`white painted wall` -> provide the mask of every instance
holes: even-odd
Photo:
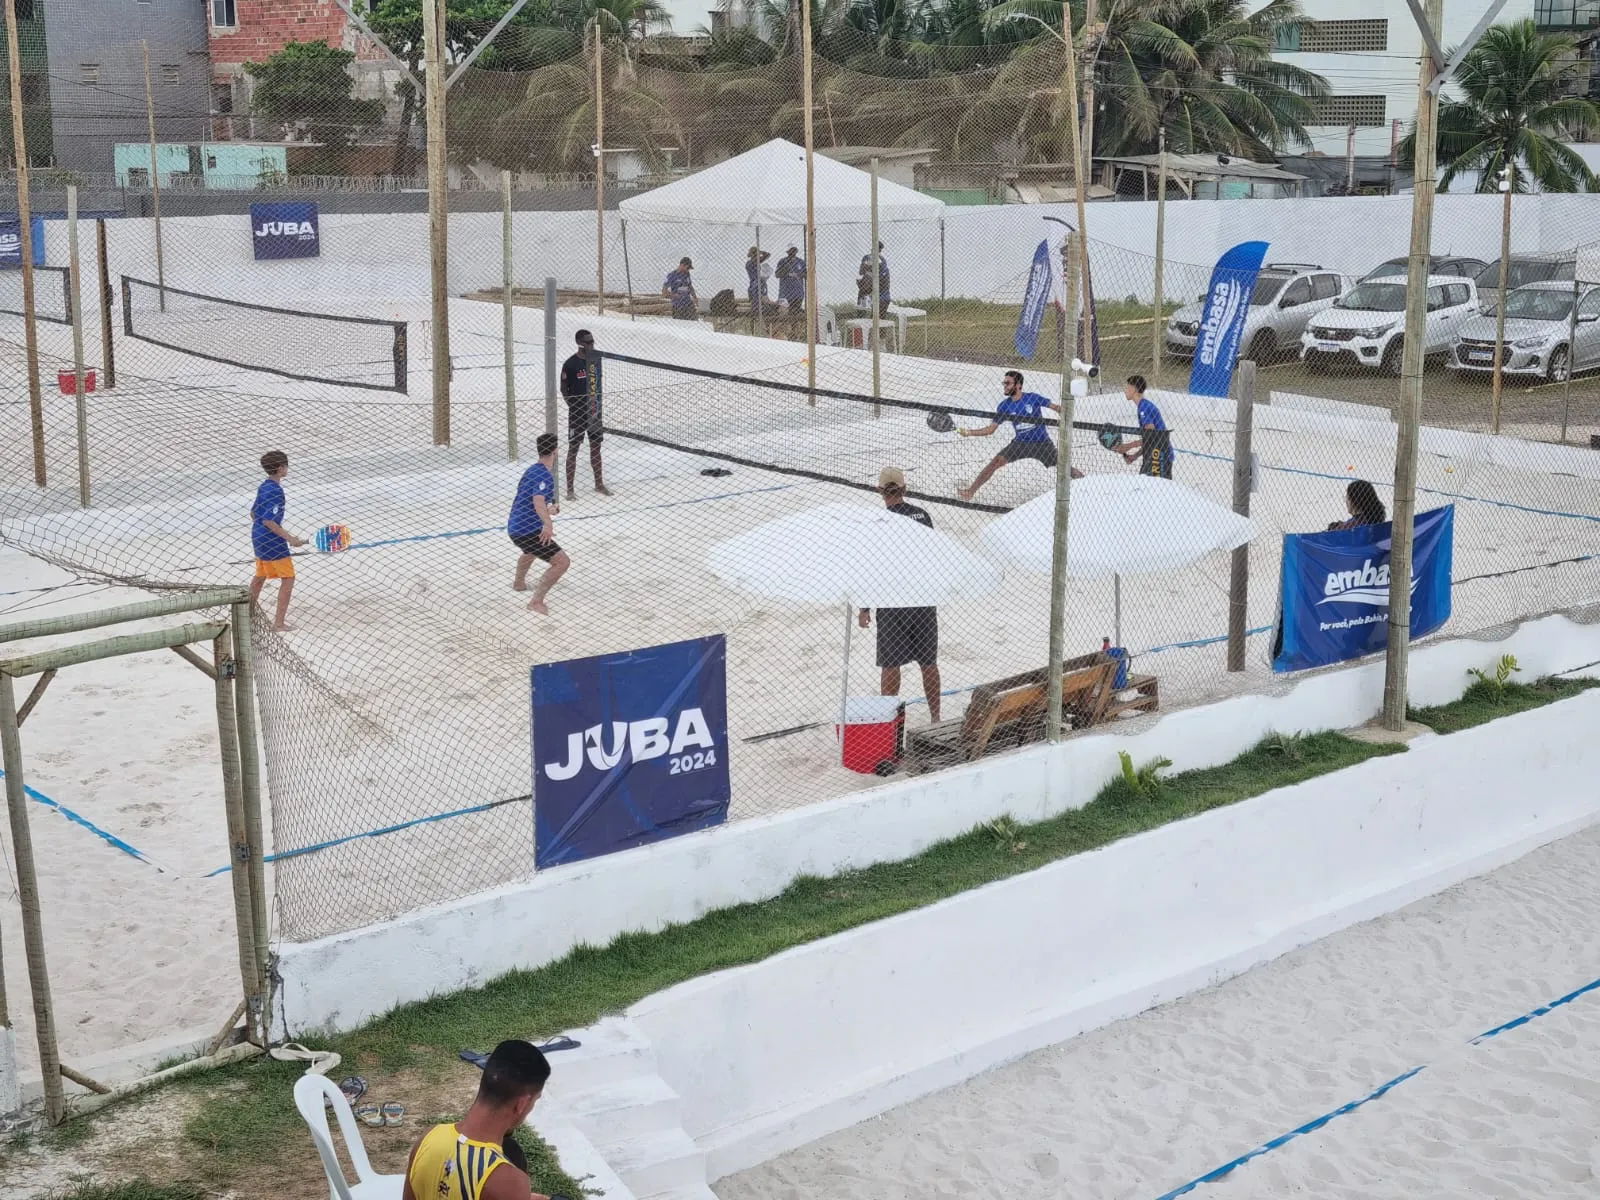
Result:
[[[1270,733],[1350,728],[1381,712],[1383,664],[1376,662],[1306,678],[1282,696],[1251,695],[1168,714],[1115,733],[1074,738],[1056,747],[1040,746],[932,775],[916,777],[778,816],[748,820],[599,859],[538,872],[531,880],[316,941],[278,945],[282,981],[275,1018],[279,1031],[299,1036],[352,1027],[403,1003],[484,983],[506,972],[553,962],[580,944],[604,944],[625,931],[659,929],[728,905],[770,898],[801,874],[820,875],[902,858],[1003,814],[1030,822],[1085,804],[1119,770],[1118,750],[1126,750],[1138,762],[1165,755],[1179,771],[1226,763]],[[1454,699],[1465,689],[1467,667],[1489,668],[1503,653],[1516,654],[1528,679],[1600,661],[1600,628],[1551,617],[1525,624],[1503,642],[1453,640],[1422,647],[1412,656],[1411,702],[1426,705]]]
[[[1222,980],[1305,943],[1444,889],[1600,819],[1600,746],[1591,735],[1600,717],[1600,691],[1590,694],[1454,735],[1418,739],[1409,750],[1196,817],[747,966],[690,981],[638,1003],[628,1014],[653,1043],[659,1074],[682,1097],[685,1128],[706,1152],[713,1181],[1021,1055]]]

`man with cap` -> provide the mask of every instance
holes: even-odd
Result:
[[[576,334],[577,351],[564,362],[560,375],[560,389],[567,406],[569,434],[566,462],[566,500],[573,500],[575,495],[575,477],[580,445],[587,437],[595,492],[603,497],[612,495],[603,482],[602,445],[603,437],[601,383],[601,361],[595,350],[593,335],[588,329],[579,329]]]
[[[898,696],[901,684],[901,666],[915,661],[920,669],[925,697],[933,722],[939,721],[941,677],[937,663],[938,649],[937,609],[933,607],[877,609],[878,624],[876,657],[880,672],[881,695]],[[905,476],[898,467],[884,467],[878,476],[878,491],[888,511],[914,520],[931,529],[933,525],[928,511],[905,501]],[[872,609],[860,609],[857,621],[863,630],[871,625]]]
[[[693,263],[688,256],[681,259],[677,269],[666,276],[661,295],[671,298],[671,314],[674,319],[698,320],[698,297],[691,278]]]
[[[777,298],[792,327],[798,328],[804,311],[807,265],[805,259],[799,258],[798,246],[789,246],[784,257],[778,261],[775,271],[778,282]]]

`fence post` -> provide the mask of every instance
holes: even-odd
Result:
[[[22,290],[23,330],[32,441],[35,486],[42,488],[47,485],[43,408],[40,388],[37,337],[34,313],[33,241],[32,234],[28,154],[26,144],[19,43],[15,0],[4,0],[4,15],[7,39],[12,132],[19,228],[20,276]]]
[[[247,1000],[259,996],[261,985],[255,950],[255,920],[250,892],[249,865],[249,839],[244,813],[240,744],[231,673],[236,667],[232,654],[232,641],[225,627],[213,643],[213,661],[215,672],[215,705],[218,725],[226,818],[229,839],[230,881],[233,897],[238,958],[244,995]]]
[[[1239,363],[1236,378],[1236,415],[1233,458],[1233,512],[1249,517],[1252,468],[1253,413],[1257,363],[1247,360]],[[1231,554],[1227,648],[1227,668],[1229,672],[1239,672],[1245,669],[1249,560],[1249,544],[1234,548]]]
[[[502,291],[504,374],[507,448],[509,461],[516,461],[519,457],[518,446],[513,344],[513,266],[512,243],[512,185],[510,172],[504,169],[501,173],[503,208],[503,270]]]
[[[103,386],[107,389],[114,389],[116,385],[115,362],[112,325],[112,313],[113,295],[108,258],[106,218],[96,218],[96,247],[100,294],[100,316],[102,347]]]
[[[88,432],[84,376],[83,323],[80,282],[80,263],[78,229],[78,192],[75,184],[67,187],[69,267],[68,274],[68,300],[71,318],[75,384],[75,408],[78,468],[78,486],[80,507],[89,508],[91,501]]]
[[[253,633],[249,604],[241,601],[231,605],[235,666],[233,685],[235,715],[238,734],[242,812],[248,845],[247,868],[251,904],[253,953],[260,987],[255,995],[246,997],[247,1027],[263,1047],[267,1044],[270,996],[268,907],[265,895],[264,864],[264,838],[261,803],[260,754],[255,702]]]
[[[1047,738],[1053,744],[1063,737],[1063,687],[1065,636],[1068,533],[1070,511],[1071,445],[1075,405],[1071,374],[1072,342],[1064,339],[1062,359],[1058,462],[1056,468],[1054,521],[1052,547],[1047,714]],[[1067,245],[1069,265],[1065,291],[1066,323],[1069,330],[1074,328],[1079,309],[1080,272],[1076,269],[1084,244],[1081,234],[1075,230],[1068,233]]]

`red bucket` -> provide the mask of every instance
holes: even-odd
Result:
[[[904,705],[895,697],[870,696],[847,698],[845,706],[841,745],[842,766],[861,774],[887,774],[893,770],[899,759],[901,734],[904,720]]]
[[[76,395],[77,390],[74,370],[63,370],[58,372],[58,388],[62,395]],[[94,369],[85,369],[83,376],[83,389],[85,393],[96,391],[96,373]]]

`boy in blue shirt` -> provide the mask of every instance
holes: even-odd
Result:
[[[547,568],[534,588],[527,607],[532,611],[548,616],[545,596],[571,565],[569,557],[553,539],[553,516],[559,508],[555,501],[555,478],[553,473],[559,440],[553,432],[538,435],[536,443],[538,461],[524,472],[519,482],[507,525],[508,536],[521,552],[516,565],[513,588],[518,591],[528,591],[527,575],[535,559],[545,561]]]
[[[1117,444],[1114,448],[1130,465],[1136,457],[1140,459],[1140,475],[1172,479],[1172,455],[1170,432],[1158,407],[1144,396],[1148,381],[1138,374],[1127,378],[1124,389],[1125,397],[1136,405],[1136,419],[1141,431],[1141,439],[1128,443]]]
[[[305,546],[305,541],[287,532],[281,524],[285,510],[285,495],[281,485],[288,472],[288,457],[283,451],[273,450],[262,455],[260,463],[268,478],[260,484],[251,511],[251,533],[256,569],[249,590],[250,602],[255,605],[267,579],[280,581],[273,630],[281,632],[292,629],[285,622],[294,582],[294,570],[289,548]]]
[[[674,319],[698,320],[698,297],[692,281],[693,262],[688,256],[680,260],[679,267],[666,276],[661,294],[671,299],[671,315]]]
[[[1045,426],[1028,419],[1041,417],[1046,409],[1059,412],[1060,406],[1041,395],[1023,390],[1023,375],[1015,370],[1006,372],[1003,381],[1004,398],[997,407],[995,419],[985,426],[973,429],[961,428],[957,431],[961,437],[987,437],[995,433],[1001,424],[1009,421],[1013,429],[1013,438],[981,471],[971,485],[955,489],[959,499],[970,501],[993,474],[1006,464],[1024,459],[1032,459],[1053,470],[1057,464],[1057,450]],[[1081,479],[1082,473],[1073,467],[1072,476]]]

